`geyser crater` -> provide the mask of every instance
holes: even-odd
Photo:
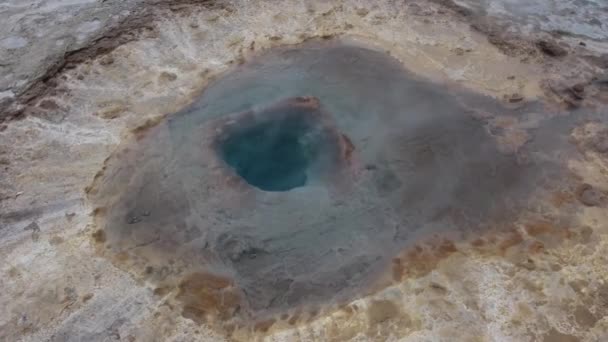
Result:
[[[474,98],[467,93],[457,98],[444,87],[417,78],[386,53],[339,41],[308,42],[294,47],[277,48],[252,59],[211,83],[196,103],[155,126],[107,160],[104,171],[93,184],[90,199],[97,208],[97,223],[105,238],[97,241],[98,250],[120,267],[155,284],[159,293],[172,293],[172,301],[185,317],[206,322],[219,322],[221,326],[250,326],[263,319],[291,316],[290,321],[301,311],[342,304],[369,292],[371,283],[384,277],[397,255],[428,236],[460,236],[496,226],[518,214],[539,182],[541,162],[532,153],[523,165],[514,154],[502,154],[481,120],[474,118],[461,101]],[[137,216],[137,225],[128,219]]]
[[[321,110],[319,100],[315,98],[298,97],[285,100],[271,107],[256,111],[250,111],[240,114],[224,124],[214,144],[219,157],[239,176],[249,184],[264,191],[273,192],[287,191],[304,186],[311,180],[320,180],[324,174],[334,172],[340,157],[340,137],[329,123],[331,119]]]

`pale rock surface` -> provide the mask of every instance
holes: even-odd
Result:
[[[260,51],[276,46],[299,43],[308,38],[339,35],[388,52],[414,74],[429,80],[486,95],[513,107],[536,100],[574,105],[606,115],[606,86],[602,81],[601,55],[607,52],[605,14],[601,1],[586,1],[581,18],[551,11],[570,10],[575,2],[542,0],[533,8],[514,1],[457,2],[479,13],[490,13],[507,22],[526,20],[521,32],[512,33],[525,51],[550,30],[565,30],[576,36],[562,38],[569,53],[561,58],[535,54],[506,54],[482,32],[471,28],[468,19],[433,1],[227,1],[211,6],[209,1],[176,1],[177,7],[151,6],[143,11],[141,1],[49,0],[11,0],[0,3],[0,105],[23,110],[20,120],[8,119],[0,124],[0,303],[0,341],[217,341],[225,338],[222,333],[186,318],[171,305],[171,294],[155,294],[155,285],[118,267],[95,251],[93,209],[86,192],[107,159],[142,126],[149,126],[193,102],[211,80]],[[406,254],[400,259],[410,267],[388,285],[339,309],[330,308],[307,320],[306,314],[295,326],[280,321],[268,330],[234,335],[239,340],[301,341],[608,341],[608,212],[605,206],[581,206],[575,188],[552,189],[552,198],[536,198],[539,217],[514,217],[513,229],[479,236],[478,240],[458,240],[422,256]],[[608,157],[599,144],[607,129],[605,120],[585,120],[569,136],[581,155],[563,161],[572,174],[571,183],[586,183],[599,191],[608,192]],[[574,115],[556,105],[552,111],[502,118],[486,112],[476,112],[510,153],[530,141],[526,135],[555,116]],[[140,32],[114,49],[48,73],[69,52],[89,47],[111,27],[132,22],[143,12],[152,30]],[[34,97],[23,98],[23,92],[45,75],[51,78]],[[571,227],[552,220],[559,213],[568,213]],[[583,100],[571,87],[581,81],[585,84]],[[533,15],[539,10],[552,12],[549,22]]]

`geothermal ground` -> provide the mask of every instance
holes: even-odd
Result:
[[[351,1],[77,0],[5,0],[0,9],[0,341],[561,341],[608,341],[608,4],[604,1],[445,0]]]

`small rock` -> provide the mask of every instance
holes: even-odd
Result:
[[[89,294],[85,294],[82,298],[82,302],[84,303],[88,302],[92,297],[93,299],[94,294],[92,293],[87,293]]]
[[[104,243],[105,243],[107,238],[106,237],[105,231],[101,229],[98,229],[100,230],[96,230],[92,235],[92,239],[93,238],[95,242],[103,244]]]
[[[175,81],[178,77],[175,73],[164,71],[160,74],[159,78],[161,81],[166,82],[170,82]]]
[[[577,192],[579,201],[586,206],[594,207],[599,206],[602,202],[604,196],[601,192],[595,189],[589,184],[584,184],[579,187]]]
[[[49,99],[44,99],[46,100],[43,100],[37,105],[41,108],[48,110],[56,110],[60,108],[58,104],[53,100]]]
[[[365,8],[360,8],[356,10],[357,15],[361,17],[364,17],[368,15],[370,11]]]
[[[574,98],[578,100],[580,100],[584,99],[585,84],[579,83],[569,88],[569,91]]]
[[[442,285],[435,282],[431,282],[429,285],[430,288],[434,291],[441,294],[445,294],[449,292],[447,288]]]
[[[35,232],[39,232],[40,230],[40,228],[38,224],[34,221],[25,227],[24,230],[31,230]]]
[[[99,65],[105,66],[110,65],[114,63],[114,58],[111,56],[106,56],[102,58],[99,63],[101,64]]]
[[[513,94],[512,94],[508,97],[508,101],[511,103],[514,103],[522,101],[524,98],[521,94],[515,93]]]
[[[140,218],[136,216],[133,216],[129,218],[127,222],[129,224],[135,224],[141,222],[141,218]]]
[[[76,301],[78,296],[77,293],[76,289],[72,287],[65,287],[64,290],[64,302],[74,302]]]
[[[459,56],[460,56],[464,55],[465,51],[464,49],[460,48],[456,48],[455,50],[454,48],[454,53]]]
[[[35,242],[39,240],[40,232],[40,228],[38,224],[34,221],[24,228],[24,230],[31,230],[32,232],[32,240]]]
[[[598,134],[591,142],[591,148],[597,152],[605,154],[608,153],[608,132],[604,133],[606,134]]]
[[[99,111],[101,112],[96,113],[96,115],[104,119],[111,120],[120,117],[120,116],[125,110],[124,108],[119,106],[115,106],[115,107],[106,108],[106,109]]]
[[[521,262],[518,264],[519,266],[528,270],[531,271],[536,269],[536,266],[533,259],[527,258],[526,260]]]
[[[545,54],[552,57],[562,57],[567,55],[568,54],[567,50],[558,45],[555,41],[547,40],[539,40],[536,44],[539,49]]]
[[[581,83],[575,85],[571,88],[577,92],[583,92],[585,88],[585,85]]]
[[[415,15],[419,15],[424,12],[421,6],[415,3],[412,4],[408,4],[408,8],[410,12],[410,14]]]

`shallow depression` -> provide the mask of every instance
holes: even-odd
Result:
[[[99,208],[98,221],[104,230],[99,251],[123,268],[146,277],[160,289],[174,292],[184,315],[197,321],[250,322],[302,309],[346,301],[365,293],[370,283],[386,270],[394,256],[423,237],[438,233],[453,237],[496,226],[522,212],[536,185],[560,171],[559,167],[533,154],[502,153],[484,121],[476,118],[460,103],[466,96],[456,97],[437,85],[417,79],[385,53],[339,41],[325,41],[272,50],[238,67],[210,85],[200,99],[188,109],[174,115],[109,159],[104,173],[97,181],[90,197]],[[508,111],[495,105],[496,111]]]

